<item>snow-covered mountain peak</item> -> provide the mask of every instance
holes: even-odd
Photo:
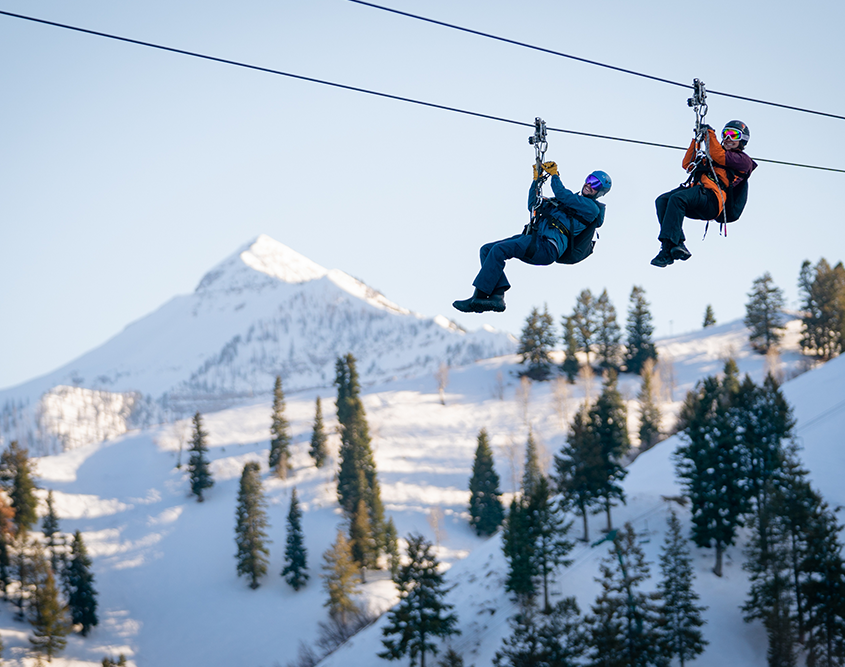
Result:
[[[262,234],[215,267],[204,276],[196,289],[196,293],[217,292],[237,292],[262,288],[277,281],[294,284],[302,283],[321,278],[328,273],[326,269],[281,243],[266,235]]]

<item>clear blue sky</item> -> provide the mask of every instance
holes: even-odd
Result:
[[[703,242],[703,222],[686,223],[692,260],[660,271],[648,264],[658,248],[653,199],[682,181],[681,152],[552,133],[547,157],[558,161],[565,184],[576,189],[592,169],[606,169],[615,180],[595,257],[576,267],[513,267],[506,314],[460,315],[449,304],[470,294],[480,244],[519,232],[527,218],[525,203],[533,155],[526,128],[349,92],[97,38],[0,16],[0,324],[0,387],[10,386],[51,370],[101,343],[173,296],[192,291],[206,271],[259,233],[268,234],[327,268],[343,269],[402,305],[428,316],[443,314],[472,329],[486,323],[518,334],[531,307],[547,304],[556,321],[571,310],[580,289],[608,290],[623,324],[632,284],[644,286],[660,336],[696,329],[709,302],[720,322],[742,316],[752,280],[768,270],[793,304],[801,261],[843,260],[845,245],[842,205],[845,175],[765,164],[754,174],[748,210],[723,239],[714,225]],[[550,126],[677,145],[688,143],[694,121],[686,90],[441,28],[339,0],[224,2],[173,0],[139,3],[0,0],[0,9],[525,122],[542,115]],[[835,2],[607,2],[603,3],[391,0],[396,8],[678,81],[700,78],[712,89],[840,114],[845,113],[841,82],[843,5]],[[845,122],[710,95],[709,121],[715,126],[737,117],[751,125],[751,156],[845,168]]]

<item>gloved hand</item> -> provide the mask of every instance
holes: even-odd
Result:
[[[555,162],[549,161],[542,164],[544,171],[553,176],[558,174],[558,168]]]

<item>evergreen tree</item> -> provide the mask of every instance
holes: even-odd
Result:
[[[385,550],[388,560],[388,567],[392,579],[397,578],[401,562],[398,540],[398,533],[392,517],[387,520],[385,531]]]
[[[586,649],[585,636],[580,627],[580,619],[578,607],[574,597],[562,599],[548,614],[539,615],[533,607],[525,608],[510,619],[513,633],[503,640],[503,646],[496,654],[493,661],[494,667],[578,667],[582,664],[580,659]]]
[[[253,590],[259,587],[259,579],[267,573],[269,550],[267,546],[267,532],[268,522],[265,509],[267,505],[263,492],[260,476],[260,468],[258,462],[248,462],[244,466],[240,480],[236,518],[236,539],[237,551],[236,555],[238,576],[245,575],[250,578],[250,586]]]
[[[7,595],[8,587],[11,582],[11,560],[8,545],[9,536],[5,530],[0,530],[0,586],[3,592],[3,598],[8,599]]]
[[[51,488],[48,492],[46,503],[47,507],[47,511],[42,520],[42,532],[45,536],[50,553],[51,565],[54,572],[58,572],[59,567],[59,556],[57,550],[57,541],[56,536],[59,532],[59,521],[54,509],[53,498],[53,492]]]
[[[704,315],[702,327],[707,328],[716,325],[716,320],[714,311],[711,304],[707,304]]]
[[[832,667],[843,664],[845,657],[845,568],[839,536],[842,526],[837,523],[835,516],[825,503],[821,502],[814,508],[808,527],[808,547],[802,565],[803,577],[802,586],[806,609],[805,633],[806,637],[807,665],[811,667]]]
[[[640,586],[650,576],[648,566],[634,530],[629,523],[615,535],[611,552],[600,564],[602,591],[593,609],[594,615],[587,623],[591,637],[593,664],[645,667],[660,662],[658,605],[659,595],[642,593]]]
[[[642,381],[641,387],[638,397],[640,412],[640,422],[639,435],[641,452],[650,448],[660,441],[661,435],[660,429],[662,418],[654,386],[656,375],[654,369],[654,359],[648,359],[641,369]]]
[[[365,500],[360,498],[356,511],[351,518],[349,527],[350,531],[349,537],[352,556],[360,568],[361,581],[366,583],[366,570],[376,568],[379,549],[374,538],[367,506]]]
[[[297,497],[295,486],[292,491],[290,507],[287,519],[287,536],[284,562],[285,566],[281,574],[289,585],[297,592],[305,586],[309,577],[307,570],[307,550],[304,543],[304,536],[301,523],[302,514]]]
[[[546,306],[542,313],[535,307],[526,319],[521,335],[517,353],[522,356],[521,364],[528,363],[528,369],[520,374],[535,380],[545,380],[550,376],[551,363],[550,352],[554,345],[556,339],[553,320]]]
[[[662,578],[658,588],[662,601],[660,625],[661,629],[660,646],[663,656],[671,660],[678,657],[681,667],[702,653],[707,643],[700,629],[704,624],[702,613],[706,608],[697,604],[699,597],[693,588],[693,577],[692,560],[682,532],[681,523],[673,511],[668,518],[668,530],[660,558]]]
[[[377,547],[383,546],[384,510],[380,495],[380,489],[366,416],[360,396],[360,386],[354,356],[349,354],[337,360],[335,382],[338,388],[337,410],[341,439],[338,479],[338,499],[348,519],[352,520],[357,511],[360,498],[364,499],[368,509],[371,529]]]
[[[653,340],[654,328],[648,302],[645,297],[645,291],[642,287],[634,286],[630,295],[627,325],[627,349],[625,359],[625,364],[628,372],[641,374],[648,359],[656,361],[657,357],[657,350]]]
[[[562,320],[563,333],[564,359],[560,369],[567,377],[570,384],[574,384],[576,378],[580,369],[580,363],[577,358],[578,344],[576,336],[575,325],[573,318],[564,316]]]
[[[204,502],[203,491],[212,487],[214,483],[210,470],[207,455],[208,451],[207,442],[208,433],[203,430],[202,415],[197,411],[193,419],[193,431],[190,450],[189,471],[192,494],[197,496],[198,502]]]
[[[693,540],[700,548],[716,547],[715,575],[721,576],[723,550],[733,544],[747,506],[747,493],[744,487],[743,456],[736,419],[731,409],[739,389],[735,361],[726,362],[724,379],[709,377],[698,383],[695,390],[687,395],[679,417],[679,426],[685,443],[675,451],[677,473],[683,481],[692,506]]]
[[[14,514],[17,536],[21,536],[27,533],[31,527],[37,520],[37,508],[38,502],[34,492],[36,486],[33,480],[33,473],[27,449],[20,447],[17,441],[12,441],[6,450],[0,456],[0,486],[8,494]]]
[[[358,592],[359,581],[357,565],[352,557],[350,545],[343,532],[339,530],[335,542],[330,549],[323,554],[324,561],[322,578],[324,588],[328,594],[328,599],[324,606],[328,607],[330,616],[343,626],[347,626],[358,613],[359,609],[353,598]]]
[[[501,494],[499,487],[500,479],[495,470],[492,451],[490,447],[487,431],[482,428],[477,437],[477,446],[469,485],[470,495],[469,509],[470,513],[470,523],[479,536],[491,535],[496,531],[503,521],[504,511],[500,498]]]
[[[536,587],[535,580],[536,570],[532,552],[533,542],[531,519],[524,498],[514,497],[504,524],[502,537],[504,554],[508,562],[508,570],[505,583],[505,590],[513,594],[521,606],[525,607],[531,604],[536,594]]]
[[[396,582],[399,593],[399,602],[388,614],[388,625],[383,628],[383,643],[385,650],[378,656],[390,660],[399,659],[408,654],[413,664],[419,655],[420,667],[425,667],[425,656],[428,651],[437,655],[437,647],[432,640],[436,638],[445,638],[458,633],[456,614],[449,612],[454,606],[443,602],[446,591],[443,574],[438,571],[439,562],[432,552],[432,545],[419,534],[411,534],[408,539],[408,563],[402,566]]]
[[[603,469],[601,453],[592,430],[587,406],[585,403],[575,415],[571,429],[567,439],[567,443],[555,457],[556,482],[557,487],[563,498],[562,503],[565,509],[571,507],[577,510],[583,521],[583,541],[589,541],[588,512],[599,505],[603,483]]]
[[[834,268],[823,257],[814,268],[808,260],[803,263],[799,279],[799,288],[802,299],[802,314],[803,331],[801,346],[805,353],[814,354],[823,360],[828,360],[841,353],[845,345],[845,268],[840,261]]]
[[[97,608],[97,593],[93,585],[94,577],[91,571],[92,561],[87,552],[81,533],[78,529],[74,534],[70,557],[64,571],[64,584],[72,623],[81,625],[81,636],[87,636],[91,629],[98,625]]]
[[[575,337],[579,351],[585,352],[587,364],[590,365],[590,354],[596,344],[596,334],[598,327],[595,309],[595,301],[590,290],[585,288],[579,295],[572,315],[569,319],[574,328]]]
[[[570,565],[572,561],[565,558],[575,545],[566,537],[572,525],[564,521],[558,508],[552,499],[548,480],[542,475],[528,500],[527,515],[530,524],[531,546],[530,551],[533,562],[532,570],[542,579],[545,613],[551,613],[552,608],[549,599],[549,584],[554,572],[558,567]]]
[[[268,461],[269,467],[280,479],[285,479],[292,468],[290,463],[291,453],[291,446],[290,425],[285,416],[285,398],[282,386],[281,376],[276,376],[273,394],[272,419],[270,429],[271,437]]]
[[[540,481],[544,476],[541,470],[540,465],[537,447],[532,430],[529,429],[529,435],[526,443],[525,456],[525,462],[522,483],[522,491],[524,496],[528,499],[533,495]]]
[[[762,353],[766,353],[773,347],[777,346],[782,336],[783,322],[782,311],[785,305],[785,300],[782,290],[776,286],[770,274],[767,271],[764,275],[754,280],[746,307],[746,315],[743,322],[750,331],[749,337],[752,347]]]
[[[328,456],[327,445],[327,437],[324,430],[321,402],[319,395],[316,399],[315,415],[309,452],[317,467],[320,468],[324,465]]]
[[[590,412],[591,431],[599,450],[602,472],[599,495],[607,517],[607,531],[612,530],[611,511],[615,499],[625,503],[625,497],[621,482],[628,473],[621,464],[622,457],[630,450],[630,442],[627,427],[627,410],[623,399],[617,388],[617,377],[615,371],[609,370],[601,394]]]
[[[622,336],[621,329],[618,324],[615,309],[605,288],[595,303],[596,330],[595,339],[596,337],[597,356],[600,366],[610,369],[618,369],[622,352],[621,340]]]
[[[34,567],[33,571],[35,586],[31,610],[32,615],[31,624],[33,628],[33,634],[30,638],[30,642],[36,652],[47,657],[49,662],[64,649],[67,642],[66,637],[71,629],[66,609],[60,600],[58,590],[52,570],[41,553],[36,553],[33,562]]]
[[[438,663],[438,667],[464,667],[464,661],[460,654],[453,648],[449,647],[444,654],[443,658]]]

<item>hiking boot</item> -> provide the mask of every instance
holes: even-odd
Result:
[[[475,294],[468,299],[462,300],[457,300],[452,303],[453,307],[458,310],[465,313],[480,312],[475,310]]]
[[[690,258],[692,254],[686,247],[683,242],[682,242],[672,248],[670,252],[673,260],[685,261]]]
[[[490,295],[486,294],[475,289],[473,296],[468,299],[453,302],[453,307],[462,312],[468,313],[472,312],[479,313],[490,311],[501,312],[505,311],[504,292]]]
[[[663,245],[659,253],[652,259],[650,263],[655,266],[662,268],[672,264],[674,261],[671,252],[667,246]]]

